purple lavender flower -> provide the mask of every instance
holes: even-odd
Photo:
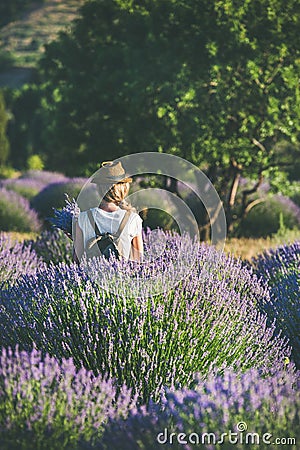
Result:
[[[258,311],[257,305],[270,297],[268,291],[242,263],[221,253],[206,245],[195,246],[192,242],[175,235],[168,235],[166,250],[155,260],[143,265],[116,260],[112,266],[105,260],[91,261],[97,273],[110,271],[103,283],[89,276],[81,266],[60,264],[56,267],[52,265],[33,276],[23,276],[16,285],[0,293],[0,307],[3,315],[0,324],[0,337],[3,346],[13,346],[17,343],[29,351],[33,343],[41,350],[59,358],[72,357],[77,367],[83,366],[97,374],[106,374],[131,388],[145,402],[151,398],[157,400],[165,386],[188,386],[193,382],[193,373],[198,372],[205,378],[214,367],[223,372],[228,366],[240,371],[255,367],[265,376],[287,369],[293,373],[293,363],[285,364],[291,353],[287,339],[275,334],[275,324],[268,324],[266,315]],[[145,282],[153,277],[155,282],[167,284],[168,278],[180,268],[176,259],[183,243],[186,257],[196,249],[197,257],[189,272],[176,287],[155,296],[151,291],[152,284]],[[132,287],[132,280],[142,295],[137,296]]]
[[[51,183],[62,182],[67,180],[68,179],[64,174],[56,172],[45,171],[33,170],[29,170],[21,175],[20,179],[28,179],[43,183],[45,185],[44,186]]]
[[[66,198],[65,200],[66,206],[59,210],[53,207],[54,213],[54,217],[48,218],[48,221],[56,228],[61,230],[72,239],[72,225],[73,219],[79,215],[80,211],[79,207],[75,199],[70,200],[68,195],[65,193]]]
[[[300,368],[300,338],[299,334],[300,324],[300,305],[299,301],[300,295],[300,242],[295,242],[294,244],[282,246],[274,250],[268,250],[251,261],[258,276],[267,284],[270,292],[270,301],[265,302],[262,298],[258,305],[262,311],[267,314],[270,323],[276,320],[276,327],[277,333],[283,332],[289,339],[292,347],[292,356],[298,368]]]
[[[116,386],[113,380],[100,376],[96,377],[90,372],[84,369],[77,370],[72,359],[64,359],[60,362],[48,355],[44,355],[35,349],[28,353],[20,350],[17,346],[14,350],[2,348],[0,359],[0,431],[1,449],[8,450],[14,448],[14,441],[17,440],[19,448],[29,449],[33,448],[77,448],[78,442],[90,444],[96,437],[100,436],[106,422],[115,418],[116,416],[126,418],[130,409],[137,405],[130,392],[125,386]],[[43,442],[42,447],[38,442]]]
[[[271,378],[263,378],[258,370],[252,369],[242,374],[238,374],[228,369],[221,375],[210,374],[206,381],[202,381],[200,376],[195,376],[195,383],[192,389],[185,388],[172,391],[167,389],[162,399],[162,405],[150,404],[147,408],[143,407],[130,411],[128,418],[124,420],[116,419],[110,421],[100,442],[100,449],[105,450],[158,450],[162,448],[191,450],[196,445],[206,449],[224,448],[228,449],[233,448],[232,440],[229,440],[229,435],[237,437],[234,448],[243,450],[251,440],[255,432],[255,443],[262,442],[263,438],[267,439],[274,436],[279,436],[283,438],[298,438],[300,430],[299,423],[300,406],[299,373],[297,378],[284,372],[278,373]],[[210,440],[207,439],[210,432]],[[292,448],[296,449],[296,443]]]
[[[13,179],[7,179],[1,181],[1,186],[6,188],[8,190],[12,190],[29,199],[29,200],[40,192],[45,186],[45,181],[28,178],[15,178]]]
[[[10,237],[2,233],[0,235],[0,286],[11,285],[23,274],[31,275],[35,274],[38,267],[41,269],[43,265],[41,260],[33,249],[31,245],[12,241]]]
[[[15,192],[9,191],[2,187],[0,190],[0,229],[3,231],[39,231],[41,224],[35,211],[33,211],[30,207],[29,201]]]
[[[48,264],[58,264],[63,262],[68,264],[72,263],[72,243],[66,235],[66,233],[57,228],[53,230],[44,230],[36,239],[24,242],[33,248],[38,256],[41,257],[44,262]]]

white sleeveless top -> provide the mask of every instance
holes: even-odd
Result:
[[[101,234],[102,233],[108,232],[112,234],[116,234],[123,218],[125,216],[126,210],[119,208],[112,212],[107,212],[97,207],[91,209],[92,214]],[[122,250],[122,254],[125,259],[128,260],[130,256],[131,244],[132,239],[142,233],[142,219],[138,214],[132,211],[122,232],[119,240]],[[89,239],[95,237],[95,231],[92,226],[88,217],[87,211],[82,211],[78,217],[78,224],[83,233],[83,238],[84,248]]]

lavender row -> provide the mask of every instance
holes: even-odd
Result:
[[[77,370],[71,359],[64,359],[60,363],[54,358],[47,355],[43,355],[37,350],[27,353],[16,348],[14,351],[10,349],[2,349],[0,360],[0,441],[2,450],[55,450],[72,449],[88,445],[100,437],[108,420],[125,418],[136,403],[126,386],[116,386],[113,380],[99,376],[95,377],[92,373],[84,369]]]
[[[294,244],[282,246],[274,250],[270,250],[264,253],[252,261],[254,267],[258,276],[267,284],[270,294],[270,301],[266,302],[260,302],[260,309],[267,314],[270,322],[276,321],[277,333],[283,332],[289,339],[292,346],[292,356],[299,369],[300,367],[300,338],[299,334],[300,324],[300,305],[299,301],[300,295],[300,242],[295,242]]]
[[[14,284],[23,274],[30,275],[35,274],[38,267],[40,268],[44,265],[42,259],[39,257],[30,244],[26,245],[26,244],[13,241],[10,237],[0,232],[0,288]]]
[[[14,231],[27,232],[32,231],[36,232],[40,230],[41,226],[41,222],[39,220],[36,212],[30,208],[29,202],[27,199],[15,192],[7,190],[3,187],[0,187],[0,229],[3,231]]]

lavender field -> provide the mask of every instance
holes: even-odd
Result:
[[[239,450],[300,449],[300,170],[299,34],[300,10],[298,0],[12,0],[0,2],[0,450]],[[102,254],[130,255],[128,260],[90,256],[102,248]],[[139,216],[122,213],[132,207]]]
[[[175,449],[207,448],[214,449],[287,447],[296,450],[300,437],[300,396],[299,392],[300,348],[299,330],[300,326],[300,243],[296,242],[265,252],[248,262],[229,256],[213,247],[167,231],[160,231],[155,238],[166,243],[164,251],[144,264],[130,262],[101,260],[89,262],[89,268],[71,263],[71,242],[62,231],[48,227],[34,239],[17,242],[4,233],[0,234],[0,338],[1,342],[0,389],[0,450],[23,449],[106,449],[121,450],[170,448]],[[80,180],[63,178],[60,173],[41,178],[35,173],[35,180],[21,179],[4,183],[2,189],[9,201],[17,207],[24,224],[27,217],[38,231],[51,203],[68,187],[76,190]],[[58,210],[52,213],[53,223],[68,231],[69,221],[76,208],[76,204],[68,201],[62,216]],[[150,232],[144,231],[145,252],[151,251]],[[91,274],[109,273],[104,285],[99,278]],[[182,250],[185,256],[180,267],[177,263]]]

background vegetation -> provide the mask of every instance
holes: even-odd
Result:
[[[5,130],[7,142],[0,144],[1,172],[6,174],[5,165],[20,170],[31,168],[61,171],[69,177],[90,175],[102,161],[130,153],[144,151],[166,152],[184,157],[195,164],[206,173],[216,187],[225,207],[230,236],[265,236],[277,232],[282,225],[289,228],[298,227],[297,212],[274,199],[268,200],[260,188],[268,182],[267,197],[276,193],[295,198],[299,195],[300,152],[299,141],[299,55],[298,36],[300,12],[297,0],[256,0],[249,2],[194,0],[175,1],[171,0],[138,1],[102,0],[53,2],[49,0],[29,11],[12,34],[16,37],[23,23],[29,24],[33,57],[20,53],[20,46],[9,47],[8,24],[2,29],[2,50],[12,55],[11,64],[20,68],[33,67],[29,81],[15,89],[5,84],[0,102],[0,130]],[[197,212],[203,238],[208,238],[207,217],[205,210],[196,204],[194,208]],[[159,184],[181,196],[176,180],[157,180]],[[48,36],[40,35],[38,24],[41,18],[49,23]],[[22,33],[16,41],[25,42],[28,35]],[[9,7],[3,17],[12,17]],[[270,217],[265,221],[258,217]],[[46,48],[41,52],[42,42]]]

